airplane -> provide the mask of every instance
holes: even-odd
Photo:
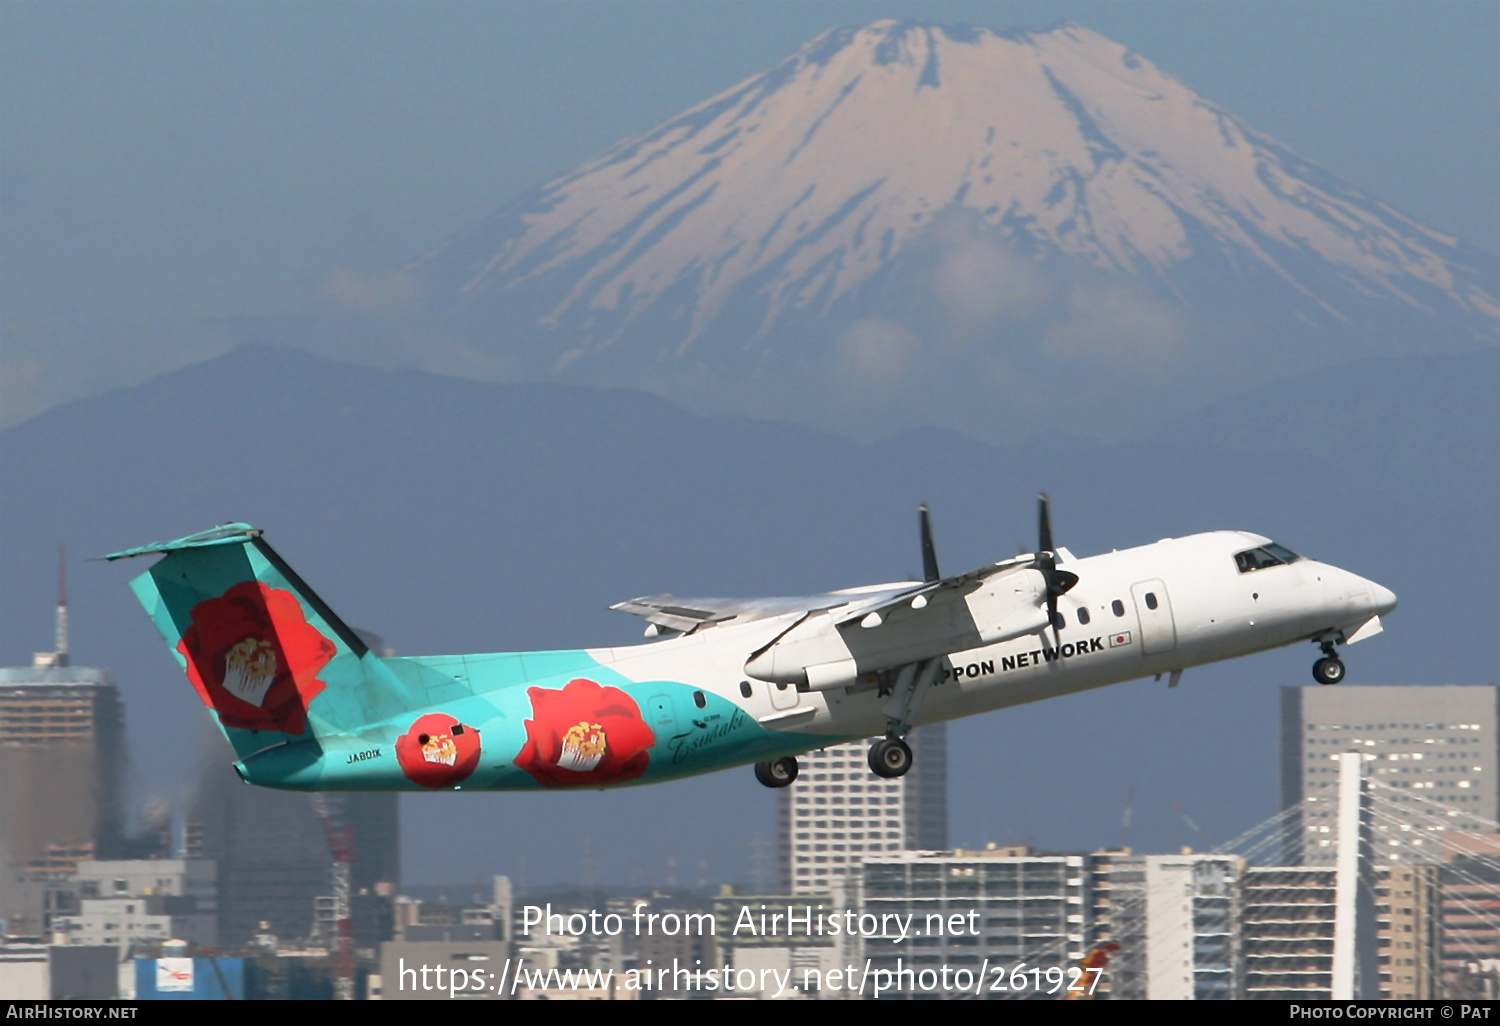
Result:
[[[330,609],[253,527],[239,522],[102,557],[109,560],[161,555],[131,586],[235,751],[237,773],[250,784],[305,791],[596,788],[643,784],[751,764],[762,785],[785,788],[798,776],[797,754],[869,737],[868,767],[881,778],[900,777],[913,765],[906,737],[913,727],[1153,675],[1176,687],[1185,669],[1304,641],[1320,647],[1312,675],[1321,684],[1337,684],[1346,674],[1337,648],[1376,635],[1398,599],[1383,586],[1250,533],[1219,530],[1079,559],[1053,542],[1048,497],[1038,497],[1038,550],[947,577],[939,571],[928,507],[918,509],[924,578],[802,597],[743,600],[641,597],[611,607],[645,618],[647,642],[626,647],[419,657],[381,656]]]

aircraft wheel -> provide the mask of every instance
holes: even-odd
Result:
[[[799,765],[795,757],[787,756],[778,759],[755,763],[754,770],[757,780],[767,788],[780,788],[788,786],[795,781],[799,773]]]
[[[912,765],[913,759],[909,746],[900,738],[888,737],[874,743],[869,750],[868,763],[873,774],[885,778],[894,778],[901,777],[909,771]]]
[[[1335,657],[1326,657],[1318,659],[1314,664],[1312,672],[1315,679],[1321,685],[1334,685],[1339,683],[1344,679],[1346,672],[1345,667],[1341,660]]]

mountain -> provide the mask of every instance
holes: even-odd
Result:
[[[193,780],[206,716],[125,583],[142,566],[82,562],[82,558],[239,519],[256,524],[333,608],[406,654],[638,643],[641,624],[606,607],[638,594],[798,594],[908,576],[920,570],[915,505],[931,502],[941,565],[954,571],[1011,554],[1034,539],[1034,492],[1050,490],[1058,541],[1082,555],[1207,529],[1246,528],[1385,583],[1402,599],[1384,634],[1347,651],[1351,683],[1493,683],[1493,628],[1500,611],[1499,482],[1491,403],[1450,389],[1495,370],[1460,356],[1372,362],[1350,376],[1340,410],[1376,409],[1396,387],[1426,398],[1427,415],[1399,413],[1390,428],[1314,418],[1290,438],[1248,445],[1260,408],[1282,411],[1317,393],[1319,374],[1288,382],[1272,400],[1203,411],[1204,422],[1141,444],[1047,436],[1018,449],[992,446],[930,426],[867,444],[797,425],[688,413],[648,394],[550,383],[491,384],[333,363],[285,349],[247,348],[146,383],[53,409],[0,435],[0,662],[20,664],[51,642],[57,543],[67,541],[74,664],[105,666],[125,695],[134,793],[180,800]],[[1031,839],[1050,849],[1114,844],[1126,788],[1137,787],[1135,843],[1149,851],[1196,843],[1170,805],[1178,801],[1219,841],[1276,811],[1277,685],[1310,683],[1311,645],[1190,671],[1176,690],[1148,680],[961,721],[950,734],[953,843]],[[404,801],[404,865],[410,879],[452,882],[504,871],[533,883],[580,876],[584,843],[606,852],[606,883],[658,883],[667,857],[707,853],[714,879],[745,879],[751,834],[773,837],[773,796],[737,770],[667,786],[589,794],[416,796]],[[1476,446],[1473,478],[1460,480],[1436,453],[1449,444]],[[1399,445],[1349,445],[1366,433],[1415,439]]]
[[[1339,470],[1329,482],[1358,478],[1364,486],[1389,493],[1403,491],[1429,495],[1440,505],[1461,507],[1495,516],[1500,510],[1500,351],[1490,349],[1456,356],[1361,360],[1339,367],[1336,383],[1323,373],[1305,375],[1249,391],[1172,420],[1153,439],[1165,445],[1188,437],[1200,445],[1263,456],[1284,453],[1312,456]]]
[[[1019,440],[1051,429],[1107,437],[1136,436],[1189,409],[1274,380],[1358,359],[1464,351],[1500,343],[1500,258],[1419,224],[1264,135],[1123,46],[1076,24],[1018,32],[885,21],[823,34],[777,65],[518,198],[413,264],[398,284],[436,316],[423,333],[430,366],[461,359],[495,377],[645,387],[694,409],[785,417],[867,437],[931,422],[983,437]]]

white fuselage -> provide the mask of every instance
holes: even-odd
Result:
[[[1270,541],[1254,534],[1227,531],[1202,534],[1060,563],[1080,580],[1058,603],[1064,626],[985,647],[949,653],[914,722],[929,723],[1219,661],[1314,638],[1342,641],[1397,604],[1391,591],[1347,571],[1307,558],[1245,572],[1236,567],[1235,553]],[[795,614],[701,630],[680,639],[590,653],[635,680],[664,679],[687,682],[730,700],[765,727],[817,738],[874,736],[886,732],[885,698],[873,683],[813,692],[754,679],[744,671],[747,657],[789,627]]]

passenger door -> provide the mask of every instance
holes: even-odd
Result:
[[[1143,656],[1170,651],[1175,648],[1176,640],[1175,622],[1172,613],[1169,597],[1163,581],[1158,578],[1133,584],[1131,590],[1140,626]]]

